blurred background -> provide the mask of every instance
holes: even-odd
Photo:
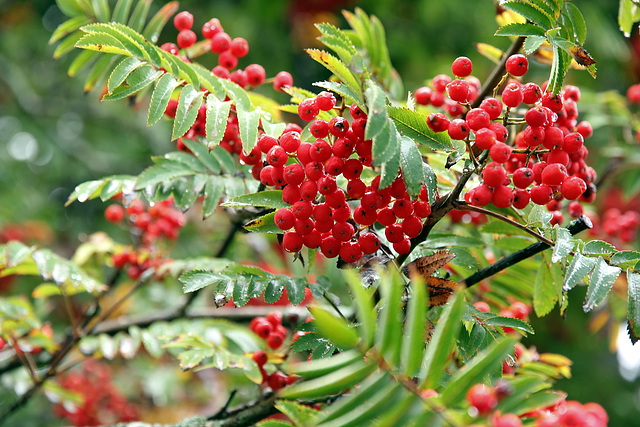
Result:
[[[149,156],[162,154],[176,148],[170,141],[170,126],[165,121],[146,129],[146,109],[132,110],[122,102],[99,102],[100,85],[85,95],[84,86],[86,74],[70,79],[66,73],[72,58],[51,59],[55,47],[47,43],[52,32],[65,18],[52,0],[0,1],[0,239],[18,237],[52,247],[69,256],[82,238],[99,229],[117,237],[127,238],[120,229],[104,221],[104,205],[98,201],[63,205],[77,184],[113,174],[139,174],[149,163]],[[495,2],[488,0],[449,0],[445,2],[400,0],[394,2],[375,0],[218,0],[214,2],[182,1],[180,9],[193,12],[197,28],[212,17],[218,17],[230,36],[247,38],[251,53],[239,64],[262,63],[269,77],[284,69],[291,72],[297,86],[313,89],[312,83],[327,78],[326,70],[307,57],[302,49],[317,46],[314,22],[330,22],[343,28],[347,25],[339,10],[359,7],[379,17],[385,28],[392,61],[403,80],[405,93],[417,89],[438,73],[450,73],[451,60],[462,55],[472,58],[475,76],[483,80],[494,65],[476,51],[476,43],[486,43],[505,50],[511,40],[492,36],[497,28]],[[579,86],[584,98],[579,104],[581,119],[590,120],[596,133],[587,143],[591,154],[589,161],[603,177],[593,214],[602,213],[603,203],[639,210],[637,193],[640,188],[640,173],[634,127],[637,120],[629,111],[623,96],[629,86],[639,82],[640,38],[625,39],[617,27],[618,1],[581,0],[576,2],[586,18],[588,33],[585,47],[597,61],[598,77],[595,81],[584,71],[570,71],[566,83]],[[635,425],[640,414],[640,380],[632,356],[640,354],[638,345],[627,350],[626,356],[617,354],[618,325],[609,316],[582,314],[578,289],[565,319],[561,319],[556,312],[542,319],[532,319],[536,334],[523,342],[537,347],[540,352],[562,353],[574,361],[571,380],[560,380],[556,387],[568,393],[568,399],[599,402],[608,410],[612,426]],[[189,225],[175,250],[175,257],[206,254],[220,237],[215,233],[194,240],[198,226]],[[548,65],[533,62],[527,79],[542,84],[548,74]],[[175,41],[177,32],[168,24],[159,41]],[[162,371],[158,371],[155,387],[162,387]],[[23,415],[28,426],[28,412],[37,413],[34,405]],[[623,245],[638,249],[638,239]],[[152,6],[152,13],[164,3],[158,0]],[[140,371],[149,370],[140,364]]]

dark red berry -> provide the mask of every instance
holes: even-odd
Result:
[[[528,69],[528,61],[527,57],[521,54],[515,54],[508,58],[505,64],[506,71],[510,74],[517,77],[522,76],[527,73]]]

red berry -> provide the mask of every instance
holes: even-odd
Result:
[[[263,318],[258,322],[256,324],[254,330],[255,333],[262,338],[265,339],[270,336],[274,328],[270,323]]]
[[[471,130],[476,131],[480,129],[485,128],[489,126],[491,120],[489,115],[484,109],[480,108],[474,108],[469,111],[466,116],[466,120]]]
[[[189,30],[192,28],[194,19],[193,15],[187,11],[182,11],[175,16],[173,21],[175,28],[179,31],[185,30]]]
[[[482,101],[479,108],[483,109],[489,114],[490,120],[494,120],[499,117],[502,112],[503,106],[502,102],[495,98],[487,98]]]
[[[376,222],[377,218],[377,210],[370,210],[364,209],[360,204],[355,210],[353,214],[353,218],[355,222],[361,225],[370,226]]]
[[[492,389],[483,384],[475,384],[466,392],[466,398],[470,405],[476,408],[481,415],[487,415],[498,405],[498,401]]]
[[[413,202],[413,204],[414,214],[421,218],[425,218],[429,216],[431,213],[431,208],[430,204],[426,201],[422,200],[417,200]]]
[[[282,167],[286,164],[288,160],[288,156],[284,148],[280,146],[273,146],[268,152],[266,158],[267,163],[275,167]]]
[[[298,114],[302,120],[309,121],[313,120],[318,115],[319,111],[315,98],[310,98],[301,102],[298,106]]]
[[[402,199],[397,199],[394,203],[392,207],[393,212],[397,218],[406,218],[410,216],[413,212],[413,206],[411,202],[407,197]]]
[[[284,172],[283,177],[286,183],[297,186],[303,182],[305,175],[304,168],[300,164],[296,163],[291,163],[293,164],[288,165],[284,168]]]
[[[470,203],[476,206],[484,206],[490,203],[494,194],[491,189],[488,185],[484,184],[470,190],[469,195]]]
[[[548,165],[542,172],[541,178],[544,185],[553,186],[561,185],[562,183],[568,176],[566,168],[561,164],[557,163],[553,163]]]
[[[517,77],[522,76],[527,73],[528,69],[528,60],[525,55],[520,54],[516,54],[509,57],[505,64],[506,71],[510,74]]]
[[[288,252],[293,253],[299,252],[302,248],[303,244],[302,236],[294,231],[289,231],[284,234],[283,241],[283,245],[284,249]]]
[[[584,214],[583,213],[583,208],[580,202],[576,201],[572,201],[568,206],[568,210],[569,214],[572,218],[577,218]]]
[[[220,65],[216,65],[212,70],[212,73],[216,76],[222,79],[227,79],[230,77],[230,73],[228,69]]]
[[[320,245],[321,251],[325,257],[329,258],[333,258],[338,256],[341,247],[341,243],[333,236],[330,236],[323,239]]]
[[[406,235],[410,238],[414,238],[418,236],[421,232],[423,227],[422,220],[416,215],[410,215],[402,221],[402,229],[405,235]]]
[[[248,82],[248,78],[246,72],[242,70],[238,69],[237,69],[230,74],[229,79],[240,86],[240,87],[244,88],[247,86]]]
[[[232,40],[229,48],[232,55],[239,58],[246,56],[249,51],[249,47],[248,43],[245,39],[241,37],[237,37]]]
[[[545,108],[541,106],[535,106],[527,111],[524,116],[526,123],[530,126],[547,126],[547,113]]]
[[[492,427],[521,427],[523,424],[519,417],[515,414],[507,413],[495,418],[492,423]]]
[[[574,200],[579,198],[587,189],[587,185],[584,180],[578,177],[570,177],[562,182],[561,188],[561,192],[564,197],[568,200]]]
[[[283,318],[283,316],[281,312],[277,311],[273,311],[266,315],[266,320],[270,323],[275,327],[282,324]]]
[[[586,121],[581,121],[576,127],[576,131],[582,135],[584,139],[590,138],[593,134],[593,129],[590,123]]]
[[[562,147],[565,152],[569,153],[573,153],[578,151],[584,144],[584,139],[583,135],[577,132],[573,132],[566,135],[563,140],[563,145]]]
[[[536,103],[540,100],[542,96],[542,92],[539,86],[534,83],[530,82],[522,86],[523,102],[526,104],[532,105]]]
[[[287,376],[280,372],[277,371],[271,374],[270,374],[267,380],[268,385],[273,391],[277,391],[285,387],[287,383]]]
[[[411,248],[411,242],[409,238],[406,238],[398,242],[393,243],[393,247],[395,251],[399,254],[407,254],[410,252]]]
[[[533,127],[529,126],[524,130],[523,135],[523,139],[526,144],[530,147],[536,147],[544,141],[545,137],[545,128],[541,127]]]
[[[490,149],[496,142],[496,136],[494,132],[488,128],[482,128],[477,130],[475,134],[475,145],[479,147],[479,148],[483,150]]]
[[[500,163],[506,163],[510,157],[512,150],[510,146],[501,142],[496,142],[490,149],[489,153],[493,161]]]
[[[112,223],[121,223],[124,219],[124,209],[119,205],[109,205],[105,210],[104,216],[106,220]]]
[[[376,252],[380,247],[380,242],[376,234],[371,232],[365,232],[360,235],[358,242],[360,245],[361,249],[364,254],[372,254]]]
[[[449,136],[453,139],[460,140],[464,140],[469,134],[470,129],[468,125],[465,120],[461,119],[455,119],[450,122],[448,129]]]
[[[442,132],[448,129],[450,122],[448,118],[444,114],[440,113],[431,113],[427,119],[427,123],[430,129],[434,132]]]
[[[224,32],[219,32],[213,36],[211,40],[210,48],[213,53],[220,54],[226,51],[230,48],[231,40],[230,36]]]
[[[421,87],[414,92],[414,96],[417,103],[421,105],[428,105],[430,102],[431,95],[432,91],[432,89],[428,87]]]
[[[359,244],[359,243],[348,241],[343,243],[339,251],[340,256],[345,262],[349,263],[353,263],[357,261],[362,257],[363,253]]]
[[[509,107],[513,108],[519,106],[523,101],[523,92],[520,86],[516,83],[511,82],[505,88],[502,93],[502,99],[503,103]]]
[[[267,355],[264,351],[259,350],[254,352],[252,358],[256,364],[260,367],[261,367],[266,364],[268,360],[268,356]]]
[[[534,180],[534,176],[533,171],[529,168],[524,167],[518,169],[514,172],[512,177],[513,181],[515,187],[522,189],[527,188],[531,184],[532,184]]]
[[[639,104],[640,102],[640,84],[635,84],[631,86],[628,89],[626,94],[627,98],[631,104]]]
[[[515,318],[522,320],[523,320],[528,316],[529,312],[530,311],[528,306],[522,302],[518,301],[515,301],[509,308],[509,310],[513,313]]]
[[[314,137],[318,139],[324,138],[329,135],[329,126],[327,122],[321,119],[315,119],[309,127],[309,130]],[[317,101],[316,104],[317,106]],[[335,142],[334,145],[335,147]]]
[[[472,62],[469,58],[465,57],[457,57],[453,62],[451,67],[453,75],[460,77],[464,77],[469,76],[472,72]]]
[[[223,31],[220,21],[216,18],[212,18],[212,19],[208,21],[203,25],[202,29],[202,33],[203,37],[207,39],[211,39],[216,34]]]
[[[248,84],[254,87],[261,85],[264,82],[266,73],[264,68],[258,64],[250,64],[245,68],[245,72],[247,77]]]
[[[491,311],[490,307],[486,302],[480,301],[473,304],[475,308],[482,312],[487,313],[488,313]]]
[[[238,59],[234,56],[228,50],[224,52],[223,52],[219,55],[218,60],[219,65],[229,70],[231,70],[235,68],[238,64]]]
[[[518,209],[523,209],[529,204],[530,200],[530,195],[528,191],[521,189],[516,189],[514,192],[513,208],[514,207]]]
[[[312,160],[323,163],[329,159],[333,155],[332,149],[328,142],[323,139],[317,139],[312,145],[309,153]]]
[[[553,191],[550,186],[544,185],[536,185],[531,188],[529,193],[531,197],[531,201],[539,205],[545,205],[551,201],[553,197]]]
[[[452,100],[458,102],[463,103],[467,102],[469,94],[469,86],[467,82],[463,80],[457,79],[447,84],[446,89],[449,96]]]
[[[544,147],[548,149],[553,150],[560,148],[562,148],[564,139],[564,135],[561,129],[557,127],[545,127],[545,134],[543,142]]]
[[[316,97],[316,101],[318,106],[320,110],[324,111],[328,111],[334,108],[336,103],[336,99],[333,93],[326,91],[321,91]]]
[[[502,185],[507,175],[507,173],[503,166],[499,163],[495,162],[490,162],[485,168],[482,172],[482,176],[485,183],[487,185],[494,188],[498,187]]]
[[[349,122],[343,117],[339,116],[335,116],[330,120],[329,125],[329,130],[332,135],[336,137],[341,137],[345,136],[349,129]]]
[[[391,208],[387,207],[385,208],[384,208],[378,212],[377,221],[381,224],[385,226],[389,226],[395,223],[397,219]]]
[[[563,107],[563,100],[560,94],[554,95],[550,92],[546,92],[542,97],[542,106],[549,108],[552,111],[558,113]]]
[[[193,31],[189,29],[185,29],[180,31],[177,37],[177,43],[179,47],[183,49],[187,48],[191,46],[195,43],[197,39],[197,35]]]
[[[437,92],[444,93],[446,89],[446,85],[451,81],[451,77],[448,76],[443,74],[439,74],[441,75],[436,75],[432,80],[432,85],[433,87]]]
[[[293,79],[290,73],[284,71],[280,71],[275,77],[273,82],[273,86],[276,91],[284,92],[283,87],[291,87],[293,84]]]
[[[499,208],[507,208],[513,204],[514,196],[512,189],[506,186],[499,186],[494,188],[493,192],[492,201],[493,205]]]
[[[284,231],[288,230],[293,227],[295,222],[295,218],[294,214],[290,209],[286,208],[282,208],[277,210],[274,217],[274,221],[277,227]]]

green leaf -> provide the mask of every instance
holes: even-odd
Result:
[[[137,31],[141,31],[143,27],[147,17],[151,4],[153,0],[138,0],[136,6],[133,11],[128,22],[128,26]]]
[[[506,338],[491,345],[476,356],[468,363],[452,375],[442,391],[441,398],[444,405],[449,406],[457,404],[464,399],[465,393],[471,385],[482,382],[485,375],[501,366],[505,357],[513,351],[515,340],[510,338]]]
[[[218,177],[212,176],[207,181],[205,185],[203,190],[204,194],[203,209],[203,218],[205,219],[211,216],[215,210],[217,208],[224,189],[224,185],[220,181]]]
[[[170,162],[160,165],[152,166],[146,169],[137,177],[135,189],[138,190],[142,190],[149,186],[153,186],[178,177],[192,175],[196,172],[190,167],[184,163],[176,162]]]
[[[325,310],[319,307],[310,307],[309,309],[314,319],[314,323],[318,328],[321,334],[339,347],[348,349],[356,347],[359,339],[356,329],[349,327],[349,324],[343,319],[337,317]]]
[[[275,405],[275,407],[293,421],[294,425],[298,426],[307,425],[310,420],[315,417],[318,411],[308,406],[292,401],[278,400]]]
[[[528,36],[523,45],[523,49],[526,54],[529,55],[533,54],[546,40],[546,37],[532,36]]]
[[[601,303],[609,292],[614,282],[622,271],[620,267],[609,266],[606,261],[601,257],[598,257],[597,263],[592,272],[586,297],[583,307],[584,311],[586,312],[590,311]]]
[[[379,291],[381,295],[381,305],[376,340],[377,346],[380,353],[388,363],[394,366],[399,362],[402,335],[398,332],[402,330],[402,300],[403,286],[401,274],[395,270],[380,278]]]
[[[610,260],[610,264],[619,266],[622,268],[630,268],[636,265],[640,259],[640,252],[636,251],[632,251],[621,251],[614,253]]]
[[[425,344],[424,340],[426,328],[426,312],[427,304],[425,304],[428,298],[426,285],[419,280],[411,281],[410,290],[411,297],[408,302],[407,317],[402,344],[402,349],[401,353],[402,359],[403,373],[411,377],[415,376],[419,371],[422,362]]]
[[[537,316],[542,317],[549,313],[556,304],[558,297],[557,288],[552,275],[547,264],[543,262],[538,269],[535,280],[533,294],[533,306]]]
[[[253,232],[264,233],[279,234],[283,234],[283,230],[280,229],[275,223],[275,212],[271,212],[260,217],[254,219],[249,222],[242,227],[248,231]]]
[[[206,98],[206,135],[208,146],[211,149],[218,145],[224,136],[232,102],[230,101],[220,101],[217,97],[210,93]]]
[[[374,340],[377,326],[376,315],[372,301],[366,290],[363,286],[362,282],[357,274],[352,270],[346,270],[343,274],[351,292],[353,298],[359,324],[359,335],[362,337],[364,346],[368,348],[372,346]]]
[[[102,22],[105,22],[109,21],[111,14],[109,5],[107,0],[91,0],[92,6],[98,20]]]
[[[572,236],[570,232],[565,228],[560,227],[556,227],[556,239],[551,260],[554,264],[568,256],[573,250],[575,246],[575,241]]]
[[[221,170],[219,163],[210,151],[202,144],[200,142],[188,139],[186,139],[183,141],[187,147],[203,166],[210,172],[214,174],[219,174]]]
[[[553,95],[557,95],[561,90],[565,76],[569,69],[571,58],[569,54],[563,50],[559,48],[557,44],[552,44],[553,48],[553,57],[548,88],[552,91]]]
[[[290,207],[290,205],[282,200],[282,190],[269,190],[256,193],[243,195],[236,197],[225,202],[222,206],[236,208],[256,206],[277,209]]]
[[[119,54],[129,56],[133,56],[133,54],[128,50],[125,47],[118,39],[111,35],[106,33],[94,33],[96,32],[83,35],[75,44],[75,47],[99,52]]]
[[[526,333],[534,334],[534,330],[532,329],[531,325],[526,322],[522,320],[509,317],[495,316],[484,320],[484,324],[488,326],[497,327],[509,327],[513,329],[519,330]]]
[[[154,124],[163,117],[174,90],[180,83],[169,73],[165,73],[157,82],[151,97],[147,122],[147,126],[150,126]]]
[[[371,81],[367,81],[367,88],[365,91],[365,95],[367,103],[367,114],[368,116],[365,131],[365,139],[367,140],[372,139],[379,134],[387,124],[386,101],[387,101],[383,91],[374,83]],[[376,157],[374,154],[374,160]]]
[[[618,16],[618,22],[620,29],[628,39],[630,37],[632,28],[634,23],[640,21],[640,7],[631,0],[620,0]]]
[[[425,180],[422,157],[413,140],[405,136],[401,136],[401,141],[400,150],[401,168],[407,189],[410,195],[418,195]]]
[[[179,9],[179,2],[175,1],[171,1],[166,4],[150,19],[143,32],[143,36],[153,43],[157,43],[160,33],[167,23]]]
[[[553,216],[544,206],[538,205],[534,205],[531,210],[528,216],[527,221],[527,227],[539,227],[543,228],[548,227],[549,223]]]
[[[484,233],[488,233],[504,235],[509,235],[530,236],[529,234],[523,231],[523,230],[503,221],[493,219],[489,219],[488,223],[480,228],[480,231]]]
[[[347,85],[336,82],[332,82],[325,81],[313,83],[313,85],[336,93],[345,98],[346,103],[355,103],[359,106],[365,111],[364,101],[361,95],[356,93],[350,89]]]
[[[191,127],[195,123],[200,105],[201,105],[204,93],[188,83],[182,90],[179,98],[177,110],[172,132],[172,141],[184,135]]]
[[[545,37],[546,35],[545,30],[539,26],[529,23],[511,23],[500,28],[496,31],[495,36],[508,36],[523,37],[532,36]]]
[[[70,77],[74,77],[82,70],[95,62],[99,56],[98,52],[87,50],[81,52],[76,57],[70,65],[66,74]]]
[[[387,111],[389,115],[394,121],[401,134],[407,136],[416,142],[427,146],[432,149],[447,152],[453,151],[451,140],[446,132],[435,133],[427,126],[427,115],[416,111],[403,108],[388,106]]]
[[[631,269],[627,270],[628,294],[628,305],[627,309],[628,329],[629,335],[634,345],[640,338],[640,274],[634,273]]]
[[[126,57],[116,66],[110,75],[108,79],[107,85],[108,93],[112,93],[114,89],[122,84],[131,72],[143,65],[144,63],[136,58],[132,57]]]
[[[607,242],[599,240],[593,240],[586,243],[582,250],[582,255],[609,255],[617,251],[614,246]]]
[[[576,40],[580,45],[584,45],[586,39],[587,29],[583,15],[575,4],[571,2],[567,2],[564,6],[566,13],[572,24]]]
[[[544,12],[539,8],[529,3],[514,0],[501,3],[501,7],[514,11],[539,26],[546,30],[548,30],[555,27],[555,18]]]
[[[237,111],[239,131],[240,131],[240,136],[243,146],[243,151],[245,154],[249,154],[256,144],[258,136],[258,130],[261,114],[261,110],[258,108],[252,111],[246,111],[242,108],[238,108]]]
[[[577,285],[579,281],[592,271],[596,264],[596,260],[594,258],[586,257],[579,253],[576,253],[565,275],[563,290],[568,291]]]
[[[133,1],[134,0],[118,0],[115,6],[113,11],[112,20],[119,23],[125,24],[129,15]]]
[[[104,180],[96,180],[92,181],[89,181],[76,186],[73,193],[69,197],[65,205],[67,206],[77,199],[81,203],[99,196],[98,195],[105,184]]]
[[[109,72],[111,71],[118,57],[110,55],[102,55],[94,64],[85,81],[84,89],[85,93],[87,93],[92,90],[104,80]]]
[[[465,303],[464,292],[459,292],[450,298],[444,309],[426,350],[422,361],[422,365],[419,376],[420,389],[435,387],[440,381],[445,370],[446,363],[461,326],[461,318],[464,313]]]
[[[297,361],[291,362],[291,359],[285,363],[285,371],[291,373],[299,375],[305,379],[312,379],[325,376],[345,367],[347,367],[359,361],[363,361],[363,354],[356,350],[348,350],[334,356],[323,359],[308,361]]]
[[[56,0],[56,4],[60,9],[66,16],[76,16],[81,15],[84,17],[88,14],[83,7],[83,5],[77,0]]]
[[[334,371],[324,376],[308,381],[297,383],[287,387],[279,391],[278,395],[283,398],[290,399],[311,399],[339,393],[354,386],[367,377],[378,368],[375,364],[368,364],[361,360]]]
[[[224,276],[214,272],[194,270],[183,274],[179,277],[179,281],[183,284],[183,292],[186,293],[194,292],[211,285],[219,283],[219,281],[225,278]]]
[[[355,94],[360,98],[362,93],[359,82],[345,64],[343,63],[337,58],[325,51],[314,49],[307,49],[306,51],[311,57],[313,59],[322,65],[330,71]]]
[[[5,254],[7,267],[14,267],[22,263],[28,259],[32,254],[35,248],[24,244],[18,241],[12,240],[7,243],[5,247]]]
[[[429,200],[432,204],[436,200],[437,188],[437,176],[435,172],[431,166],[424,162],[423,162],[422,166],[423,168],[423,172],[425,180],[424,183],[426,187]]]
[[[160,77],[162,76],[163,72],[147,65],[142,65],[135,69],[127,76],[125,85],[122,85],[116,88],[110,93],[104,96],[102,100],[119,100],[135,94],[151,84]]]
[[[306,288],[308,284],[307,280],[303,278],[292,278],[284,282],[289,297],[289,301],[294,305],[299,305],[304,300],[306,293]]]
[[[84,25],[88,24],[91,21],[85,16],[76,16],[72,18],[59,25],[53,33],[48,43],[52,44],[81,28]]]

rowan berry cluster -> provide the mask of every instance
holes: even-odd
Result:
[[[475,384],[467,390],[466,398],[474,413],[482,417],[487,417],[491,427],[520,427],[524,425],[522,419],[529,421],[535,420],[535,427],[558,427],[581,426],[606,427],[608,420],[608,416],[603,408],[598,403],[588,403],[584,404],[574,401],[567,401],[563,399],[549,407],[519,416],[509,413],[503,414],[495,409],[500,401],[511,393],[507,383],[499,384],[492,388],[484,384]]]
[[[272,350],[277,350],[282,347],[288,334],[287,329],[282,325],[283,317],[281,312],[275,311],[264,317],[255,317],[250,323],[250,329],[257,335],[266,340],[268,347]],[[269,355],[264,351],[260,350],[254,352],[252,358],[259,367],[262,374],[263,383],[275,391],[293,383],[300,378],[296,375],[288,375],[277,370],[268,373],[265,367],[269,360]],[[295,332],[292,338],[293,342],[300,336],[301,332]]]
[[[419,88],[414,94],[417,103],[443,108],[449,116],[438,112],[430,114],[427,123],[434,132],[447,132],[452,139],[464,141],[478,154],[488,151],[487,163],[478,165],[483,182],[465,194],[465,201],[477,206],[484,206],[490,203],[499,208],[513,207],[522,209],[532,202],[539,205],[547,205],[554,214],[554,223],[563,220],[560,210],[562,199],[592,202],[595,197],[595,171],[584,162],[589,150],[582,144],[594,132],[587,121],[577,122],[580,91],[576,86],[567,86],[556,96],[532,82],[523,84],[512,78],[503,90],[500,98],[489,97],[482,100],[477,108],[471,108],[471,104],[478,97],[479,81],[471,75],[472,65],[468,58],[462,57],[453,61],[452,68],[455,79],[447,75],[438,75],[432,79],[432,87]],[[507,59],[506,66],[507,72],[514,77],[524,76],[528,69],[527,57],[517,54]],[[569,213],[577,212],[574,206]]]
[[[9,342],[1,335],[0,338],[0,351],[6,348],[12,348],[20,357],[25,353],[36,355],[40,354],[45,349],[38,345],[34,345],[34,341],[40,343],[38,344],[43,345],[42,340],[51,340],[54,336],[54,332],[49,324],[44,324],[39,328],[35,328],[18,336],[12,336],[8,331],[6,336]],[[10,341],[10,346],[8,346]]]
[[[259,64],[250,64],[243,69],[237,68],[240,59],[246,56],[249,51],[248,41],[241,37],[232,38],[224,30],[218,18],[212,18],[202,26],[201,33],[204,39],[203,44],[204,49],[218,55],[218,65],[212,69],[212,73],[220,78],[230,80],[244,88],[261,86],[265,82],[266,70]],[[160,48],[181,58],[184,62],[189,62],[188,58],[180,53],[186,53],[185,49],[191,48],[197,41],[197,34],[192,30],[194,20],[193,15],[185,10],[174,16],[174,26],[179,32],[177,39],[177,45],[173,43],[164,43]],[[225,133],[220,145],[231,153],[240,154],[242,150],[242,145],[239,135],[237,116],[233,108],[228,118]],[[195,122],[183,137],[178,140],[178,149],[187,151],[182,138],[193,140],[206,136],[206,107],[203,103],[199,108],[197,117]],[[273,88],[281,92],[283,87],[292,86],[293,82],[292,76],[288,72],[282,71],[273,78]],[[168,117],[174,118],[178,105],[178,99],[171,99],[165,111]]]
[[[266,154],[266,165],[262,168],[258,162],[259,178],[263,184],[283,189],[282,199],[292,207],[280,208],[275,214],[275,223],[284,233],[283,246],[286,251],[296,253],[304,247],[319,248],[325,257],[331,258],[339,256],[345,261],[351,263],[358,261],[364,254],[373,254],[381,247],[380,240],[371,227],[377,222],[385,227],[385,236],[398,253],[407,253],[411,246],[410,239],[419,235],[422,229],[422,219],[432,213],[425,187],[418,197],[410,197],[401,174],[387,188],[380,188],[381,177],[377,174],[368,185],[361,177],[366,167],[372,170],[372,141],[364,139],[367,114],[356,104],[349,106],[350,121],[338,114],[328,121],[318,117],[320,111],[332,111],[336,105],[335,95],[326,91],[302,101],[297,108],[301,119],[311,122],[308,128],[315,142],[302,142],[299,129],[286,129],[278,138],[265,134],[261,135],[257,144],[256,157]]]
[[[113,424],[120,422],[130,422],[138,419],[138,414],[136,409],[119,391],[114,388],[109,367],[92,359],[87,359],[79,370],[75,370],[61,376],[60,385],[66,389],[80,393],[83,398],[82,403],[75,407],[59,403],[54,406],[54,412],[59,416],[63,417],[74,426],[87,426]]]

